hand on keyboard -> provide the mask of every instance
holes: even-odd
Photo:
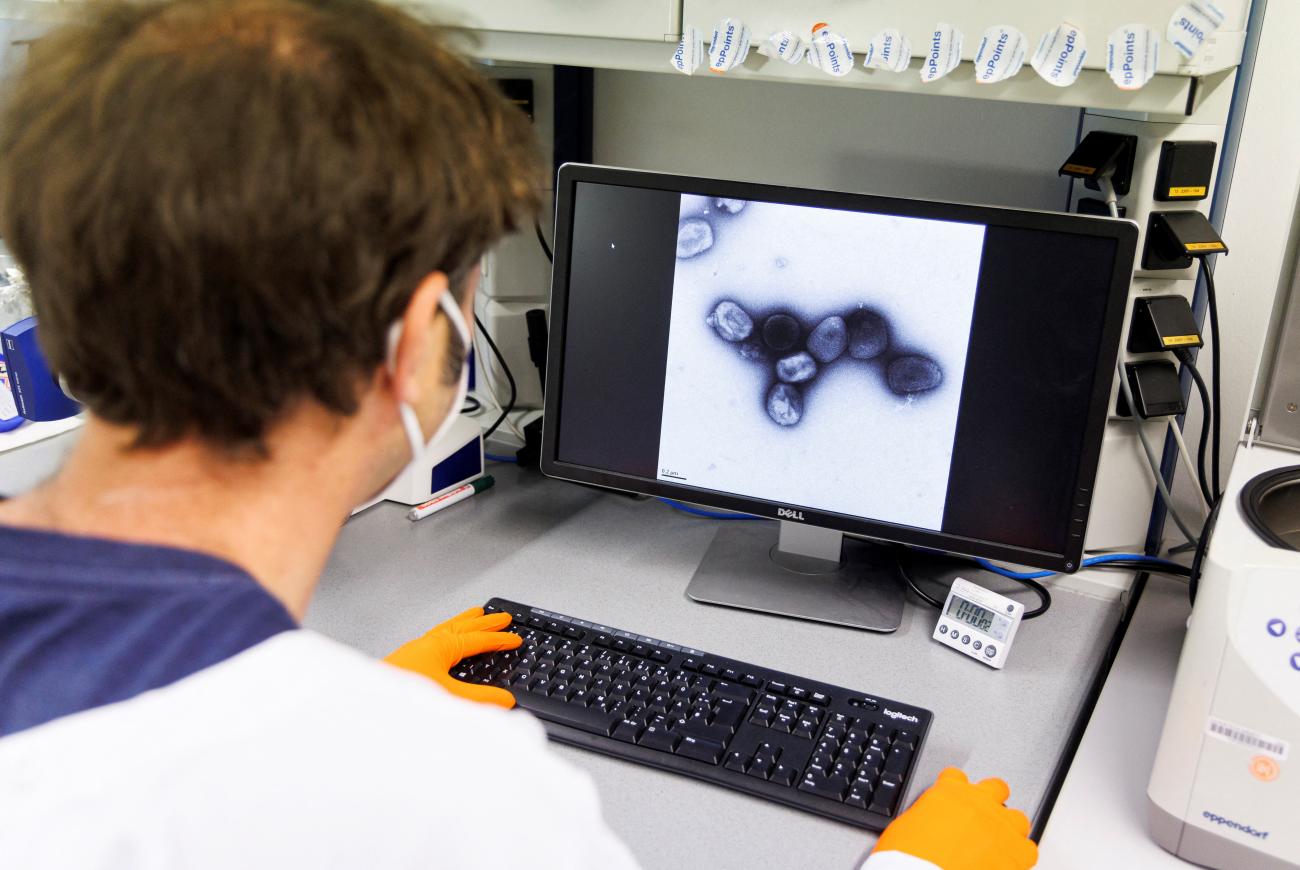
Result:
[[[1037,863],[1037,847],[1028,837],[1031,823],[1022,812],[1003,806],[1011,791],[1004,781],[990,778],[972,785],[963,772],[955,768],[947,768],[941,772],[936,783],[920,796],[915,803],[888,826],[879,838],[873,854],[890,851],[902,852],[929,862],[944,870],[1026,870]]]
[[[504,631],[511,621],[510,613],[502,612],[485,615],[482,608],[474,607],[438,625],[421,637],[404,644],[385,658],[388,663],[433,679],[453,694],[470,700],[512,708],[515,703],[513,695],[505,689],[462,682],[451,675],[452,669],[464,658],[479,654],[515,649],[523,642],[519,635]]]

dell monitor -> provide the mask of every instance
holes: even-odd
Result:
[[[541,468],[553,477],[769,518],[780,523],[722,523],[687,590],[693,599],[889,632],[899,625],[903,602],[894,549],[883,542],[1070,572],[1080,565],[1136,244],[1135,225],[1111,219],[803,189],[568,164],[558,173],[553,280]]]

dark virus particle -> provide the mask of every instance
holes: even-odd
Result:
[[[767,411],[772,420],[780,426],[792,426],[798,423],[802,417],[804,408],[802,395],[798,387],[784,383],[777,383],[770,390],[767,397],[766,406]]]
[[[746,201],[742,199],[724,198],[717,198],[713,200],[713,207],[722,213],[733,215],[741,211],[746,206]]]
[[[699,218],[689,218],[680,222],[676,249],[678,258],[691,258],[697,256],[712,247],[714,240],[712,227],[706,220]]]
[[[738,349],[741,357],[747,360],[759,362],[765,361],[769,358],[769,354],[759,341],[755,340],[751,340],[741,343]]]
[[[876,358],[887,349],[889,342],[889,332],[887,323],[880,315],[873,311],[862,309],[851,314],[848,324],[849,335],[848,340],[849,355],[855,359],[867,360]]]
[[[781,313],[772,315],[765,320],[762,327],[762,337],[767,347],[776,352],[782,353],[791,349],[797,344],[802,336],[802,328],[797,320],[788,314]]]
[[[714,329],[720,337],[729,342],[735,342],[744,340],[752,334],[754,327],[753,319],[746,311],[733,301],[725,300],[718,304],[706,319],[706,323]]]
[[[937,362],[926,356],[910,354],[900,356],[891,361],[886,368],[886,380],[889,387],[894,393],[901,395],[909,395],[934,389],[942,382],[942,370]]]
[[[842,355],[848,344],[848,330],[845,320],[838,316],[831,316],[823,320],[810,334],[807,343],[808,350],[817,361],[823,364],[829,364]]]
[[[811,380],[817,373],[817,363],[808,352],[800,352],[778,360],[776,364],[776,373],[779,380],[788,383],[801,383]]]

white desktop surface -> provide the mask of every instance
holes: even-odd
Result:
[[[1040,842],[1040,866],[1046,870],[1095,870],[1099,868],[1187,868],[1193,866],[1161,848],[1147,835],[1147,786],[1164,720],[1191,607],[1186,582],[1152,576],[1141,597]]]
[[[1001,775],[1013,788],[1010,804],[1037,816],[1091,681],[1119,619],[1118,603],[1059,588],[1050,613],[1022,626],[1005,671],[994,671],[931,640],[936,611],[910,602],[898,633],[885,635],[698,604],[683,593],[714,533],[718,521],[689,517],[653,500],[635,500],[555,481],[507,465],[493,465],[497,487],[423,521],[410,523],[396,505],[381,504],[351,519],[345,526],[307,619],[307,626],[378,657],[451,615],[495,595],[928,708],[936,716],[905,804],[911,801],[946,765],[958,765],[975,777]],[[647,868],[853,868],[875,839],[868,832],[702,782],[581,750],[559,746],[560,754],[591,774],[602,796],[607,819]],[[520,784],[520,806],[545,796],[545,784]]]

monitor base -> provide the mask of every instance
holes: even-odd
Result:
[[[686,591],[691,600],[879,632],[894,632],[901,624],[904,596],[895,558],[888,548],[844,536],[840,533],[782,521],[779,532],[776,524],[765,522],[730,522],[721,524]]]

